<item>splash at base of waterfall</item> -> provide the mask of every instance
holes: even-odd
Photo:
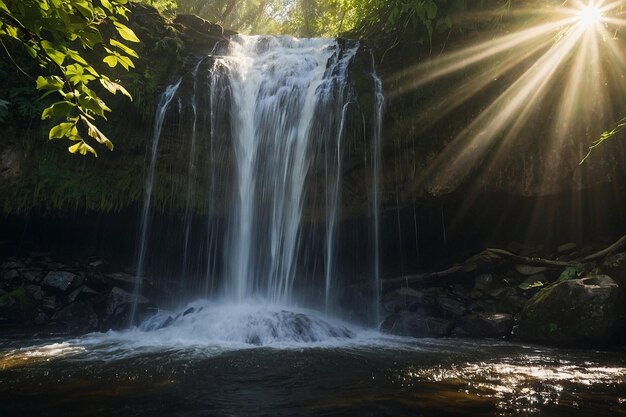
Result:
[[[161,312],[143,322],[138,329],[147,338],[173,338],[184,343],[194,344],[211,343],[229,343],[260,346],[287,344],[303,344],[318,343],[336,339],[354,339],[359,331],[355,328],[330,317],[320,316],[318,312],[255,301],[251,301],[239,304],[224,304],[202,300],[190,304],[176,312]]]

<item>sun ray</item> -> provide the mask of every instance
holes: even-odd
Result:
[[[581,128],[586,127],[583,137],[598,134],[597,129],[603,123],[611,123],[611,103],[615,101],[609,87],[623,85],[626,71],[626,57],[622,43],[617,41],[618,31],[626,25],[617,10],[624,2],[584,1],[570,1],[570,7],[534,10],[532,14],[552,18],[529,27],[434,58],[390,77],[390,98],[400,96],[409,91],[421,88],[441,79],[442,86],[447,82],[451,91],[436,98],[428,105],[428,109],[414,119],[418,135],[426,131],[486,89],[497,85],[492,82],[501,77],[511,82],[493,101],[457,134],[419,176],[416,187],[421,187],[425,182],[430,192],[445,192],[453,189],[478,167],[482,173],[497,172],[496,167],[509,157],[511,143],[521,138],[538,115],[541,120],[550,121],[542,149],[553,159],[565,159],[562,150],[572,133],[580,137]],[[577,160],[579,149],[573,150],[569,148],[567,158]],[[548,178],[544,189],[549,190],[553,185]],[[520,75],[515,74],[524,67]]]

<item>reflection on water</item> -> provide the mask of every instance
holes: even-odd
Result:
[[[228,343],[177,343],[173,340],[140,343],[142,333],[136,331],[86,336],[78,339],[0,342],[0,416],[291,416],[570,416],[626,416],[626,355],[622,352],[607,352],[563,350],[511,344],[497,341],[438,340],[410,340],[356,332],[353,338],[338,338],[310,345],[298,343],[268,347]]]

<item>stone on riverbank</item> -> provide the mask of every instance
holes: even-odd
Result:
[[[605,275],[599,275],[580,279],[562,281],[540,291],[530,300],[526,304],[520,316],[519,328],[516,334],[520,339],[535,342],[569,346],[599,346],[606,345],[619,327],[624,313],[623,300],[618,284],[611,278]]]

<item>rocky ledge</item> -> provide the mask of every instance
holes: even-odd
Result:
[[[381,299],[381,305],[388,315],[380,326],[382,330],[392,334],[417,337],[443,337],[450,336],[512,339],[561,346],[588,347],[602,347],[626,344],[626,252],[613,253],[626,242],[622,239],[606,249],[594,253],[590,248],[578,249],[575,244],[564,244],[552,255],[557,260],[535,257],[525,257],[501,250],[488,250],[444,271],[386,280],[383,286],[388,289]]]
[[[139,318],[153,311],[156,306],[145,297],[132,294],[137,280],[133,275],[123,272],[111,272],[103,261],[95,260],[84,262],[61,263],[55,261],[45,254],[32,254],[27,257],[12,257],[0,263],[0,329],[20,331],[40,330],[76,334],[122,328],[129,325],[132,306],[136,303]],[[150,289],[150,281],[146,286]]]

